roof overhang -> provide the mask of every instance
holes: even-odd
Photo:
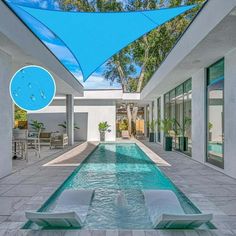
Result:
[[[205,68],[221,58],[236,47],[236,0],[229,0],[225,1],[219,0],[209,0],[183,35],[161,65],[141,92],[141,100],[150,100],[157,97],[166,92],[188,79],[202,68]]]
[[[25,65],[34,64],[39,65],[45,68],[53,74],[56,83],[57,89],[57,95],[73,94],[75,96],[83,96],[83,87],[80,83],[61,63],[46,47],[26,26],[9,8],[3,1],[0,1],[0,49],[12,57],[13,63],[13,69],[12,73],[16,72],[16,70]]]
[[[75,99],[84,100],[98,100],[117,101],[136,102],[138,102],[140,101],[140,93],[124,93],[122,89],[90,89],[88,90],[84,90],[84,96],[82,97],[75,97]],[[59,99],[63,99],[64,98],[59,96],[55,98],[55,100]]]

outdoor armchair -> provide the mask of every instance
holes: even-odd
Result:
[[[53,133],[51,134],[50,145],[50,150],[53,147],[60,147],[64,148],[64,146],[68,145],[68,138],[67,134]]]
[[[40,135],[40,141],[41,145],[44,144],[50,145],[51,136],[51,132],[41,132]]]

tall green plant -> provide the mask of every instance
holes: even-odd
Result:
[[[30,125],[33,130],[37,132],[45,130],[45,128],[44,123],[40,122],[36,120],[31,120],[31,121]]]
[[[151,121],[147,121],[146,124],[148,129],[153,133],[155,132],[155,128],[157,124],[157,121],[153,120]]]
[[[164,118],[166,119],[161,120],[161,123],[160,128],[164,133],[166,137],[172,136],[171,135],[171,133],[170,133],[173,129],[174,120],[172,119]]]
[[[66,131],[67,127],[67,122],[65,121],[62,123],[58,124],[58,126],[64,128]],[[74,124],[74,129],[76,130],[80,129],[79,126],[76,125],[78,124]]]
[[[174,121],[175,131],[176,135],[186,136],[185,135],[185,131],[190,127],[191,123],[191,118],[189,117],[185,117],[183,123],[182,127],[179,122],[175,119]]]

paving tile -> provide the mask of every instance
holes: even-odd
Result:
[[[118,236],[119,234],[118,235],[118,230],[106,230],[106,232],[105,236]],[[141,234],[140,236],[142,236]],[[137,236],[138,236],[138,235],[137,234]]]
[[[0,187],[0,196],[7,191],[14,187],[16,185],[9,185],[11,184],[5,185],[7,184],[1,184]]]
[[[23,210],[19,210],[15,211],[12,215],[7,218],[7,221],[12,222],[26,222],[27,220],[27,218],[25,216],[25,211]]]
[[[0,236],[5,236],[3,235],[7,236],[6,235],[7,230],[2,229],[2,231],[0,228]]]
[[[3,221],[7,220],[8,216],[1,216],[0,214],[0,223],[5,222]]]
[[[14,184],[18,184],[28,177],[28,176],[21,175],[18,173],[14,174],[13,174],[4,178],[0,179],[0,185]]]
[[[3,216],[10,215],[29,200],[29,198],[27,197],[0,197],[0,215]]]
[[[79,236],[80,234],[81,233],[77,230],[67,230],[64,235],[67,236]]]
[[[158,232],[155,230],[145,230],[145,236],[158,236]]]
[[[132,231],[130,230],[119,230],[119,234],[117,235],[122,236],[132,236]]]
[[[23,223],[21,222],[4,222],[0,224],[0,230],[12,230],[21,228],[23,225]]]
[[[33,185],[26,185],[20,184],[22,185],[18,185],[8,191],[3,194],[3,196],[14,197],[29,197],[33,196],[41,190],[41,186]]]
[[[89,230],[82,230],[79,232],[79,236],[92,236],[91,231]]]
[[[92,236],[106,236],[106,231],[104,230],[92,230],[91,233]]]
[[[132,230],[132,235],[135,236],[145,236],[145,231],[143,230]]]

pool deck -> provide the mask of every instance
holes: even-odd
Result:
[[[57,153],[45,158],[40,161],[25,167],[4,178],[0,179],[0,236],[5,235],[54,235],[105,236],[180,236],[197,236],[201,235],[211,236],[215,235],[222,236],[227,236],[236,235],[236,180],[229,177],[209,167],[192,160],[188,157],[176,152],[165,152],[159,144],[144,141],[130,140],[129,142],[136,142],[141,148],[190,199],[203,212],[210,212],[214,214],[214,218],[213,222],[216,226],[218,230],[174,230],[170,231],[152,230],[72,230],[68,231],[58,230],[42,231],[24,230],[20,229],[26,221],[24,214],[26,210],[37,210],[50,196],[72,172],[94,149],[99,144],[96,142],[83,143],[70,149],[63,153]]]

